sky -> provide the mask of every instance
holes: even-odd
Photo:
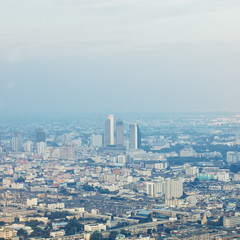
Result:
[[[87,112],[156,112],[167,111],[171,112],[192,111],[218,111],[223,110],[240,111],[240,0],[40,0],[0,0],[0,115],[29,114],[53,114],[58,113],[67,114]]]

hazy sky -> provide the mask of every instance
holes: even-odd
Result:
[[[20,0],[0,0],[0,108],[1,114],[28,112],[37,113],[61,112],[66,114],[74,112],[118,112],[173,111],[203,111],[228,109],[233,110],[240,110],[240,0]]]

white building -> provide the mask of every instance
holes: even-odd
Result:
[[[22,136],[23,135],[19,132],[18,132],[14,133],[14,134],[12,138],[12,150],[15,152],[21,152],[23,147]]]
[[[166,182],[165,189],[165,195],[166,199],[179,198],[183,195],[183,185],[182,181],[177,179],[172,179],[168,178],[164,181]]]
[[[97,209],[91,209],[91,214],[95,215],[99,215],[99,210]]]
[[[230,217],[224,217],[223,222],[223,226],[226,228],[230,228],[235,227],[240,224],[240,217],[238,216],[234,216]]]
[[[1,227],[0,230],[0,238],[7,239],[12,239],[12,238],[17,236],[17,231],[14,229],[7,227]]]
[[[36,145],[36,153],[39,154],[44,154],[46,150],[46,142],[37,142]]]
[[[112,114],[111,114],[107,117],[109,118],[105,121],[104,136],[104,146],[114,145],[114,115]]]
[[[159,194],[161,195],[165,194],[165,182],[163,181],[161,182],[147,182],[146,185],[146,193],[151,196],[155,196]]]
[[[126,163],[126,156],[124,155],[118,155],[117,159],[118,163]]]
[[[62,229],[63,230],[55,231],[50,232],[50,236],[56,238],[60,237],[65,236],[65,231]]]
[[[190,167],[186,168],[186,170],[185,171],[187,176],[196,176],[199,172],[199,171],[198,167],[193,166],[195,167]]]
[[[102,140],[102,135],[94,135],[94,133],[91,137],[91,142],[93,147],[102,147],[102,142],[103,138]]]
[[[230,180],[229,173],[227,172],[219,172],[218,171],[217,176],[218,181],[229,182]]]
[[[32,207],[33,206],[37,206],[38,204],[38,198],[34,198],[32,199],[27,199],[26,204],[28,206]]]
[[[196,154],[195,150],[191,147],[189,148],[185,148],[180,151],[180,157],[192,157],[196,156]]]
[[[31,141],[26,141],[28,142],[24,143],[24,151],[27,152],[33,152],[33,142]]]
[[[48,209],[52,209],[50,210],[57,209],[64,209],[65,208],[65,204],[63,203],[51,203],[53,204],[48,204]]]
[[[240,152],[236,152],[231,151],[227,152],[227,160],[228,164],[230,164],[240,162]]]
[[[141,144],[141,133],[139,129],[138,125],[139,124],[133,123],[129,125],[129,137],[130,135],[129,142],[129,149],[135,149],[135,150],[140,148]]]
[[[93,232],[98,231],[98,232],[102,231],[106,231],[106,224],[98,223],[100,224],[88,224],[84,225],[84,231],[89,232]]]

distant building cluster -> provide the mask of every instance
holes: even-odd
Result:
[[[86,240],[99,239],[137,239],[141,240],[166,239],[170,240],[181,239],[238,239],[240,235],[240,143],[239,138],[240,116],[228,117],[184,116],[176,118],[171,115],[168,119],[165,115],[160,119],[152,116],[134,118],[135,122],[131,122],[132,116],[124,116],[124,121],[120,119],[115,120],[111,113],[108,117],[89,121],[58,120],[51,122],[31,123],[0,122],[0,239],[82,239]]]

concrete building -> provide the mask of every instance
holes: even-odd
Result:
[[[104,146],[113,146],[114,144],[114,116],[115,115],[111,114],[107,117],[109,118],[105,121],[104,136]]]
[[[44,154],[46,150],[46,142],[37,142],[36,145],[36,153],[39,154]]]
[[[38,198],[33,198],[31,199],[27,199],[26,204],[28,206],[32,207],[33,206],[37,206],[38,204]]]
[[[94,135],[94,133],[91,137],[91,142],[93,147],[102,147],[102,135]]]
[[[187,148],[185,148],[180,151],[180,157],[192,157],[196,156],[196,154],[195,150],[191,147]]]
[[[129,125],[129,137],[130,135],[129,144],[129,149],[135,149],[135,150],[140,148],[141,146],[141,132],[140,132],[138,124],[134,123],[133,123]]]
[[[231,217],[224,217],[223,222],[223,226],[226,228],[232,228],[237,226],[240,225],[240,216],[233,216]]]
[[[230,164],[240,162],[240,152],[236,152],[230,151],[228,152],[227,153],[227,163]]]
[[[33,142],[31,141],[26,141],[28,142],[24,143],[24,151],[27,152],[33,152]]]
[[[0,229],[0,238],[7,239],[12,239],[12,238],[17,236],[17,231],[8,227],[3,227],[1,228]]]
[[[151,196],[156,196],[158,194],[162,195],[165,194],[165,182],[163,181],[161,182],[147,182],[146,185],[146,193]]]
[[[187,176],[196,176],[199,172],[199,171],[198,167],[193,166],[195,167],[190,167],[186,168],[186,170],[185,171]]]
[[[166,180],[165,191],[165,195],[166,199],[180,198],[183,194],[183,184],[181,180],[167,178]]]
[[[20,132],[16,132],[16,134],[15,132],[12,138],[12,150],[15,152],[21,152],[23,149],[22,134]]]
[[[43,128],[39,127],[40,128],[35,129],[35,142],[37,143],[42,142],[46,142],[46,134]]]
[[[98,231],[98,232],[102,231],[106,231],[106,224],[98,223],[100,224],[96,223],[98,224],[88,224],[84,225],[84,231],[89,232],[93,232]]]
[[[124,143],[124,127],[123,120],[117,120],[116,125],[116,145],[119,146],[123,145]]]

